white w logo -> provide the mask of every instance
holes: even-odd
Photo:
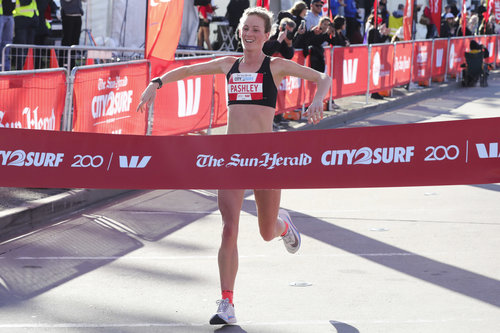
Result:
[[[145,168],[150,160],[152,156],[143,156],[139,163],[139,156],[131,156],[130,161],[129,163],[128,158],[127,156],[119,156],[119,160],[120,168]]]
[[[352,84],[356,82],[357,71],[358,63],[358,59],[356,58],[357,59],[352,59],[344,60],[343,63],[343,80],[344,84]]]
[[[489,151],[487,150],[486,145],[482,143],[476,144],[477,151],[479,156],[479,158],[498,158],[500,157],[499,152],[499,144],[495,142],[493,143],[489,143]]]
[[[186,88],[183,80],[177,81],[178,89],[178,116],[179,118],[191,116],[198,114],[200,100],[201,88],[201,78],[197,77],[194,81],[195,88],[193,85],[193,80],[191,79],[187,80],[187,99],[186,96]]]

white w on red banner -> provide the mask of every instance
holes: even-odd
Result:
[[[498,132],[500,118],[481,119],[358,128],[254,134],[201,136],[164,136],[160,137],[98,134],[4,129],[0,131],[0,186],[9,187],[170,189],[309,188],[380,187],[500,183],[500,153]]]
[[[62,69],[32,72],[17,72],[14,74],[7,72],[0,74],[0,128],[16,128],[49,130],[60,130],[62,117],[64,111],[66,91],[66,72]]]

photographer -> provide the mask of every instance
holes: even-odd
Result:
[[[304,56],[310,55],[311,64],[311,68],[323,73],[325,69],[324,49],[323,46],[325,43],[333,44],[333,38],[329,35],[334,35],[335,31],[328,17],[322,17],[318,25],[314,26],[311,30],[306,32],[303,34],[298,36],[294,44],[297,48],[301,47],[303,50]]]
[[[271,56],[276,53],[278,53],[282,56],[287,59],[292,59],[294,55],[295,51],[293,46],[294,32],[296,25],[292,19],[285,17],[280,21],[279,28],[273,36],[271,36],[269,40],[265,42],[262,49],[265,54]]]

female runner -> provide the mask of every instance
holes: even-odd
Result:
[[[263,44],[269,39],[272,22],[272,13],[261,7],[255,7],[246,9],[240,21],[239,32],[243,47],[243,56],[239,58],[230,56],[217,59],[203,63],[180,67],[152,80],[142,95],[138,110],[149,107],[156,97],[156,90],[166,83],[178,81],[190,76],[210,74],[225,74],[228,81],[228,115],[227,134],[261,133],[272,132],[277,96],[277,88],[284,77],[289,76],[302,78],[317,83],[317,90],[313,100],[307,111],[308,123],[317,124],[323,117],[323,99],[330,87],[331,81],[329,76],[285,59],[268,57],[262,51]],[[218,206],[221,213],[223,226],[221,243],[218,254],[218,260],[222,298],[218,303],[217,313],[209,320],[212,325],[236,323],[233,301],[233,292],[238,266],[238,255],[237,242],[240,212],[244,197],[244,189],[218,190]],[[278,188],[266,190],[254,190],[260,234],[265,241],[269,241],[279,236],[283,239],[286,248],[290,253],[294,253],[300,248],[300,235],[285,210],[279,209],[281,192]],[[245,84],[259,85],[257,92],[239,93],[235,87],[244,88]]]

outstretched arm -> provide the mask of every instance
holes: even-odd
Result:
[[[225,74],[230,68],[236,59],[235,57],[224,57],[202,63],[184,66],[175,69],[164,74],[159,77],[163,85],[164,84],[181,80],[187,77],[198,75],[219,74]],[[143,92],[138,106],[136,111],[143,111],[151,106],[156,97],[156,92],[160,85],[156,82],[151,81]]]
[[[312,102],[307,111],[308,122],[315,124],[319,123],[323,116],[323,98],[328,92],[331,86],[331,78],[327,75],[310,68],[298,64],[292,61],[280,58],[273,58],[273,64],[272,71],[281,78],[288,76],[292,76],[315,82],[317,86],[316,92]]]

